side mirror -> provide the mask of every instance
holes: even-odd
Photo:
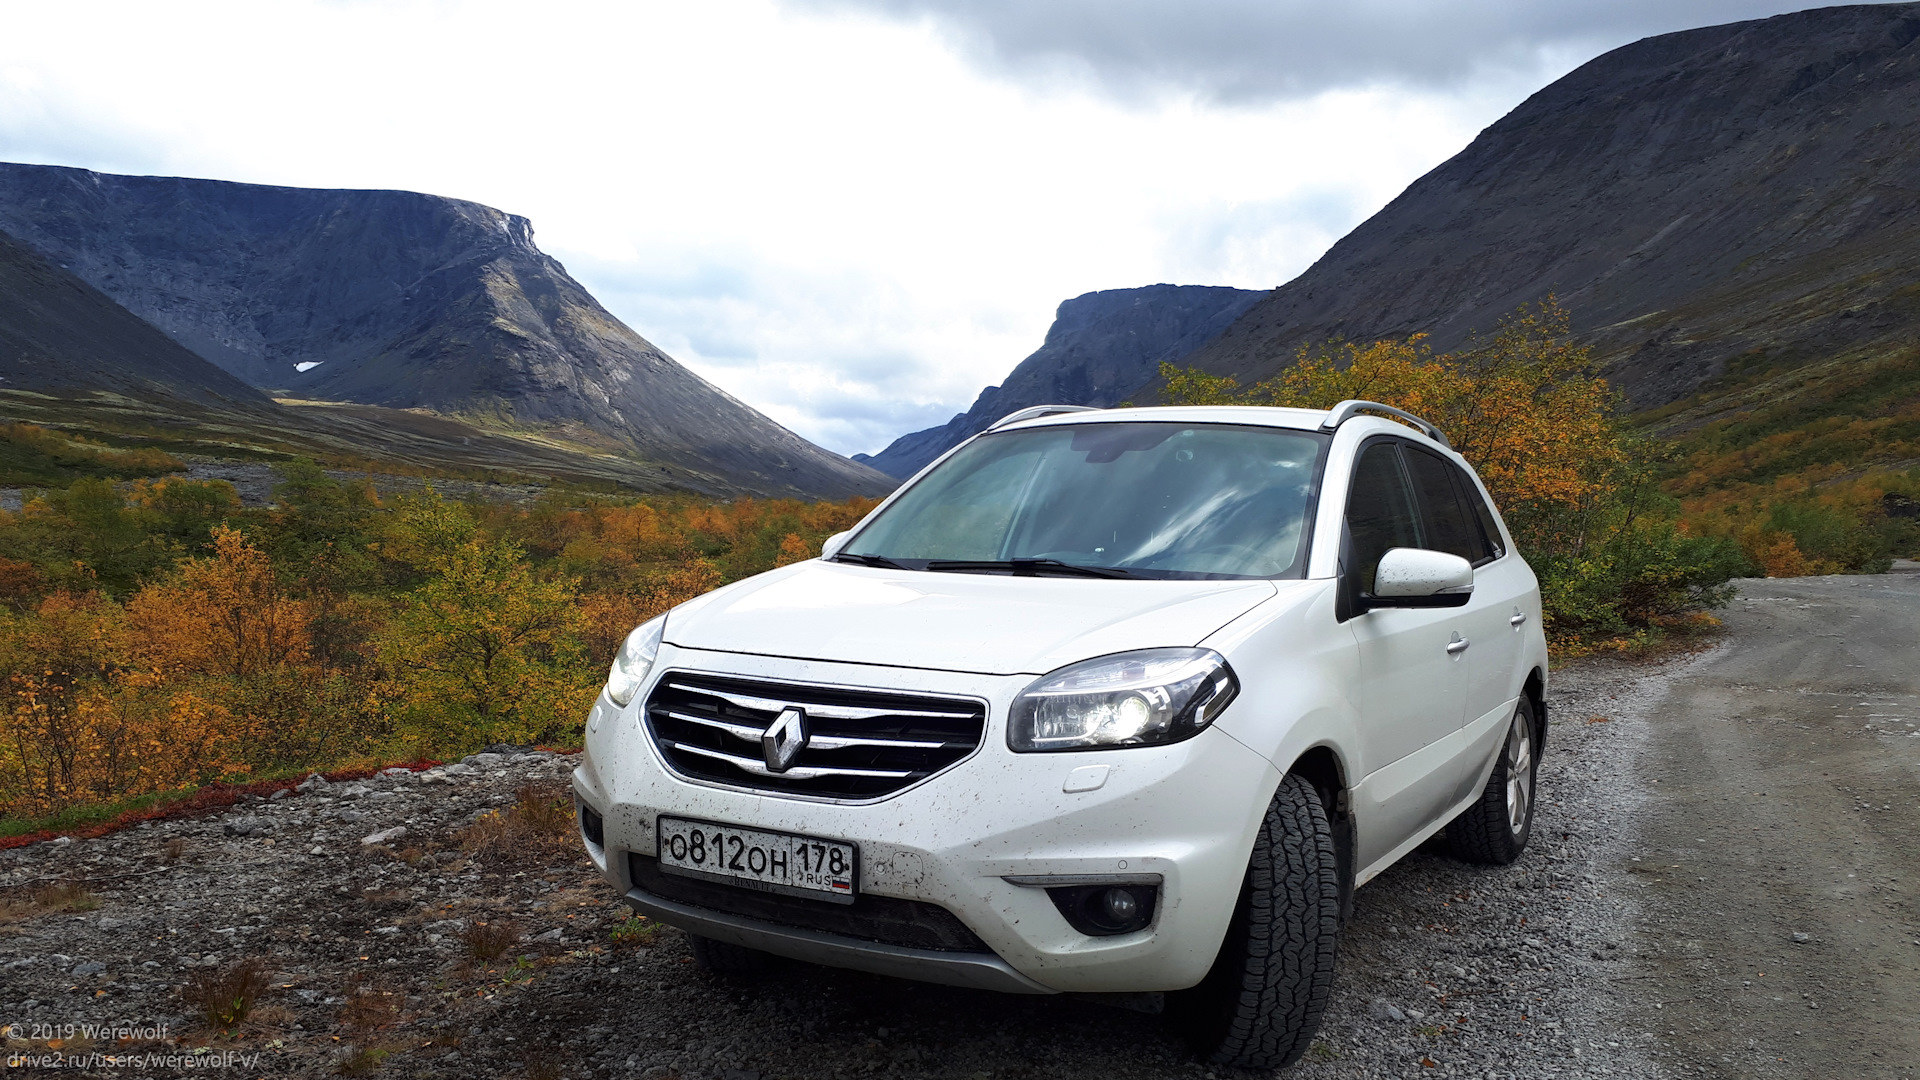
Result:
[[[823,542],[821,553],[822,559],[830,559],[842,549],[851,535],[852,530],[847,530],[832,535]]]
[[[1385,553],[1377,566],[1373,594],[1361,596],[1361,604],[1366,609],[1390,607],[1419,608],[1456,607],[1465,605],[1470,599],[1475,577],[1471,564],[1462,557],[1432,550],[1408,548],[1394,548]]]

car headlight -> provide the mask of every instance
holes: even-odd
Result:
[[[666,615],[661,615],[643,624],[631,632],[620,647],[612,664],[605,692],[610,700],[622,708],[630,703],[649,674],[662,641]]]
[[[1007,745],[1016,752],[1061,751],[1166,744],[1192,737],[1215,719],[1238,694],[1238,680],[1224,658],[1212,650],[1197,648],[1161,648],[1114,654],[1069,665],[1039,679],[1016,698],[1011,709]]]

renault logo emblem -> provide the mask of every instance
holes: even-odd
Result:
[[[805,713],[800,708],[789,707],[782,711],[761,737],[764,762],[768,770],[775,773],[785,773],[808,743]]]

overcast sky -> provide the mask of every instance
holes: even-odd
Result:
[[[0,0],[0,160],[303,186],[403,188],[477,200],[533,219],[537,241],[633,328],[713,382],[809,438],[839,452],[876,451],[898,434],[944,421],[1039,345],[1057,303],[1086,291],[1166,282],[1272,288],[1302,271],[1332,242],[1541,86],[1600,53],[1649,34],[1775,14],[1808,5],[1751,0],[812,0],[670,3],[249,0],[233,3]]]

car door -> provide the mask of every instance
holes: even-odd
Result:
[[[1349,620],[1358,646],[1359,679],[1354,694],[1366,775],[1356,789],[1359,867],[1363,868],[1395,851],[1451,804],[1459,779],[1452,771],[1468,686],[1468,667],[1460,650],[1447,647],[1462,636],[1461,608],[1376,608]],[[1343,546],[1343,575],[1351,575],[1351,587],[1371,593],[1372,576],[1383,554],[1396,547],[1424,548],[1420,512],[1402,460],[1401,440],[1381,437],[1364,445],[1356,462],[1348,499]]]
[[[1463,642],[1461,660],[1467,675],[1462,724],[1471,734],[1458,742],[1459,756],[1446,767],[1454,778],[1455,802],[1465,798],[1480,786],[1490,755],[1486,750],[1489,725],[1506,720],[1518,691],[1519,625],[1511,622],[1521,597],[1510,569],[1520,561],[1507,558],[1487,537],[1466,489],[1478,490],[1459,465],[1426,448],[1408,444],[1402,452],[1420,506],[1422,531],[1427,547],[1460,556],[1476,566],[1474,588],[1467,605],[1455,611]]]

